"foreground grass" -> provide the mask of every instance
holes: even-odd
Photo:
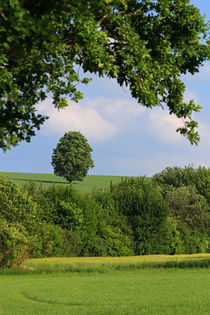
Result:
[[[209,294],[210,292],[210,275],[208,269],[147,269],[147,270],[124,272],[110,272],[102,274],[97,273],[81,274],[73,273],[46,275],[6,276],[0,276],[0,314],[13,315],[32,314],[124,314],[203,314],[209,314],[210,304]]]
[[[28,183],[32,181],[33,182],[38,185],[41,184],[45,186],[48,186],[52,184],[61,185],[68,185],[68,183],[64,178],[56,176],[52,174],[27,173],[22,173],[4,172],[0,172],[0,176],[5,176],[14,181],[19,185],[27,184]],[[120,182],[122,177],[120,176],[113,176],[87,175],[82,182],[75,182],[73,183],[74,187],[78,189],[83,192],[88,192],[96,188],[105,188],[109,187],[110,183],[116,184]]]
[[[206,261],[209,266],[210,254],[198,254],[196,255],[177,255],[173,256],[163,255],[158,255],[127,257],[56,258],[34,259],[25,260],[24,265],[35,269],[29,270],[1,270],[0,277],[0,314],[12,315],[33,314],[149,314],[209,314],[210,304],[210,271],[202,264]]]

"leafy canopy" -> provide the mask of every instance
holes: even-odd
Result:
[[[141,104],[150,108],[155,106],[168,107],[170,112],[184,120],[184,126],[178,130],[188,138],[191,143],[196,143],[200,140],[196,129],[198,125],[192,118],[192,113],[201,109],[192,99],[189,103],[184,102],[183,95],[185,87],[179,76],[188,72],[192,74],[198,72],[199,66],[209,58],[208,39],[208,26],[198,9],[191,5],[189,0],[68,0],[64,1],[56,0],[5,0],[0,2],[0,147],[5,150],[23,140],[29,141],[47,117],[36,113],[36,104],[46,98],[49,91],[53,96],[54,104],[58,109],[67,106],[66,95],[76,102],[82,98],[82,93],[76,87],[79,82],[87,84],[90,79],[80,77],[77,70],[80,65],[84,72],[89,72],[116,79],[119,84],[128,86],[133,97]]]
[[[158,182],[158,184],[162,186],[164,195],[170,188],[170,187],[174,187],[177,188],[183,186],[188,186],[193,185],[196,189],[199,194],[204,196],[209,204],[210,206],[210,168],[207,168],[199,166],[197,169],[194,169],[192,165],[188,165],[190,166],[186,166],[183,168],[177,167],[168,167],[161,172],[154,175],[154,179]]]
[[[59,140],[59,142],[56,147],[53,151],[52,160],[52,165],[54,168],[54,172],[56,175],[64,177],[67,181],[72,182],[73,180],[82,181],[83,177],[87,176],[88,169],[94,167],[93,161],[91,157],[91,152],[93,151],[89,144],[88,145],[87,139],[79,132],[74,131],[65,133],[63,137]]]

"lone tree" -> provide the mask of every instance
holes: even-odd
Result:
[[[111,78],[115,78],[120,86],[125,85],[129,87],[131,94],[141,105],[151,108],[155,106],[168,107],[169,112],[184,120],[184,126],[178,130],[193,143],[197,143],[200,139],[196,129],[198,125],[192,118],[193,112],[202,109],[192,101],[185,102],[183,96],[186,87],[180,78],[182,74],[198,72],[200,66],[205,61],[210,59],[210,53],[208,45],[208,24],[200,14],[200,10],[190,4],[190,0],[62,0],[2,0],[0,4],[0,148],[5,150],[23,140],[29,141],[47,117],[36,113],[36,104],[46,98],[49,92],[53,94],[54,104],[58,109],[67,106],[66,96],[77,102],[83,95],[76,87],[80,81],[85,84],[89,82],[89,78],[79,77],[78,67],[82,67],[83,71]]]
[[[59,141],[56,147],[53,151],[52,158],[52,165],[54,168],[54,174],[63,177],[71,183],[74,180],[81,181],[87,174],[89,167],[93,168],[94,164],[91,155],[92,149],[88,143],[87,140],[80,132],[73,131],[65,133],[63,137]]]

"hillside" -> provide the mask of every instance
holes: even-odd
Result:
[[[0,172],[0,176],[5,176],[14,181],[19,185],[22,185],[30,182],[34,182],[38,185],[40,184],[46,186],[48,186],[52,184],[61,185],[68,185],[68,183],[64,178],[56,176],[53,174],[30,173],[26,173],[6,172]],[[109,187],[110,183],[117,184],[115,183],[121,182],[120,181],[122,177],[120,176],[115,176],[95,175],[89,175],[81,182],[74,182],[73,185],[78,189],[83,192],[88,192],[95,188],[104,188]]]

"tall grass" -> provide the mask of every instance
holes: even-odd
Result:
[[[166,255],[131,256],[129,257],[105,257],[63,258],[55,257],[51,258],[31,259],[26,260],[24,264],[24,269],[20,268],[12,269],[4,269],[0,270],[0,275],[15,275],[42,274],[65,273],[103,273],[117,271],[134,271],[148,269],[175,269],[179,268],[183,269],[190,268],[210,268],[210,254],[196,254],[194,255],[176,255],[172,256]]]

